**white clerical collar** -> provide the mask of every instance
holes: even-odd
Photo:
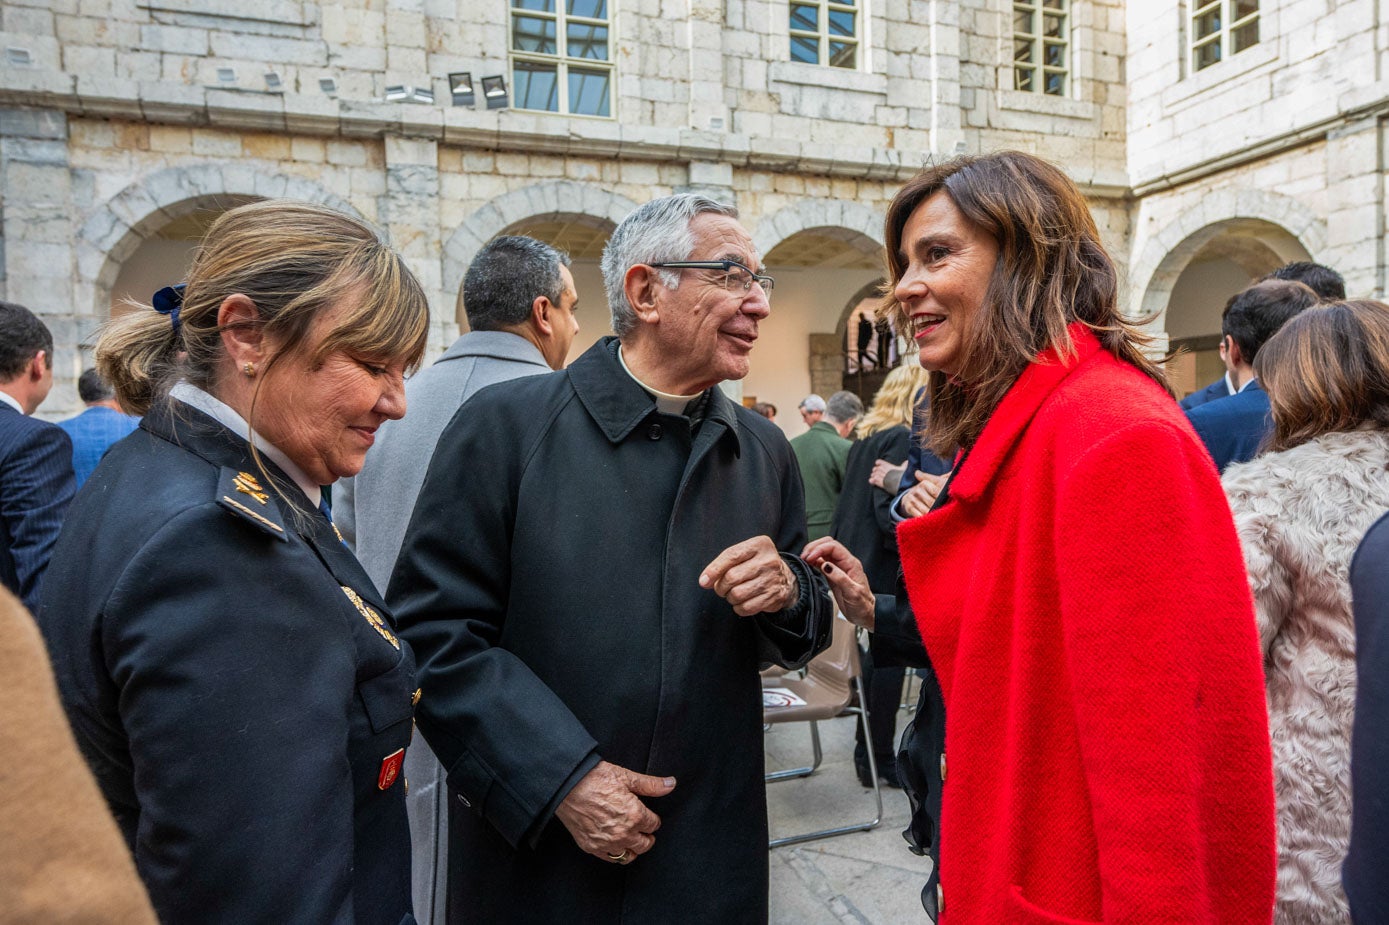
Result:
[[[0,400],[12,407],[22,415],[26,413],[17,399],[3,391],[0,391]]]
[[[645,383],[632,372],[625,362],[621,344],[618,349],[618,358],[623,369],[637,384],[654,397],[661,412],[669,414],[683,415],[687,406],[703,393],[685,396],[662,392]]]
[[[247,423],[234,409],[204,390],[186,381],[179,381],[170,391],[170,396],[208,415],[256,447],[258,451],[270,459],[284,471],[304,493],[312,507],[318,507],[321,500],[321,487],[311,479],[278,448],[250,429]]]

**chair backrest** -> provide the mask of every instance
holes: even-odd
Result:
[[[826,689],[842,694],[846,706],[849,700],[852,680],[860,676],[861,670],[855,626],[837,615],[832,630],[831,645],[807,665],[807,678]]]

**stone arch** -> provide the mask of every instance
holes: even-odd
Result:
[[[856,308],[866,299],[873,298],[879,296],[885,282],[883,278],[864,285],[851,297],[847,300],[840,314],[835,330],[836,334],[842,336],[846,333],[848,320]]]
[[[567,180],[561,180],[530,185],[496,197],[467,217],[450,235],[443,248],[443,291],[455,294],[461,318],[461,291],[463,278],[477,251],[490,239],[521,222],[545,218],[566,218],[596,220],[617,226],[638,204],[625,197],[599,187]]]
[[[794,235],[805,231],[834,229],[842,239],[866,253],[871,253],[884,246],[883,229],[884,216],[877,211],[858,202],[830,199],[805,199],[760,219],[753,234],[754,244],[764,259],[774,248]]]
[[[176,220],[198,210],[229,201],[234,205],[249,200],[284,198],[320,203],[359,219],[366,220],[350,203],[315,182],[304,178],[263,172],[245,164],[199,164],[160,170],[137,180],[93,212],[84,222],[75,237],[78,275],[76,303],[91,305],[94,314],[103,315],[109,306],[111,291],[122,264],[148,238]]]
[[[1327,234],[1324,220],[1291,196],[1259,190],[1221,190],[1206,196],[1149,239],[1130,269],[1130,318],[1142,324],[1155,324],[1163,320],[1173,288],[1180,276],[1198,253],[1222,236],[1242,237],[1270,250],[1284,262],[1311,258],[1326,246]]]

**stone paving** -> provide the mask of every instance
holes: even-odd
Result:
[[[918,898],[927,877],[930,860],[911,854],[900,834],[909,817],[908,801],[900,790],[883,788],[883,820],[876,829],[771,850],[770,871],[770,925],[807,925],[929,923]],[[872,818],[874,807],[872,793],[857,782],[852,756],[856,718],[844,717],[819,724],[825,761],[811,777],[768,784],[769,823],[773,838]],[[786,724],[772,727],[766,735],[766,758],[768,770],[809,765],[812,753],[808,724]],[[903,711],[898,716],[898,734],[909,716]]]

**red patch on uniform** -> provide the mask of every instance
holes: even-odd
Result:
[[[402,748],[383,759],[378,781],[379,790],[387,790],[393,785],[400,775],[406,749]]]

